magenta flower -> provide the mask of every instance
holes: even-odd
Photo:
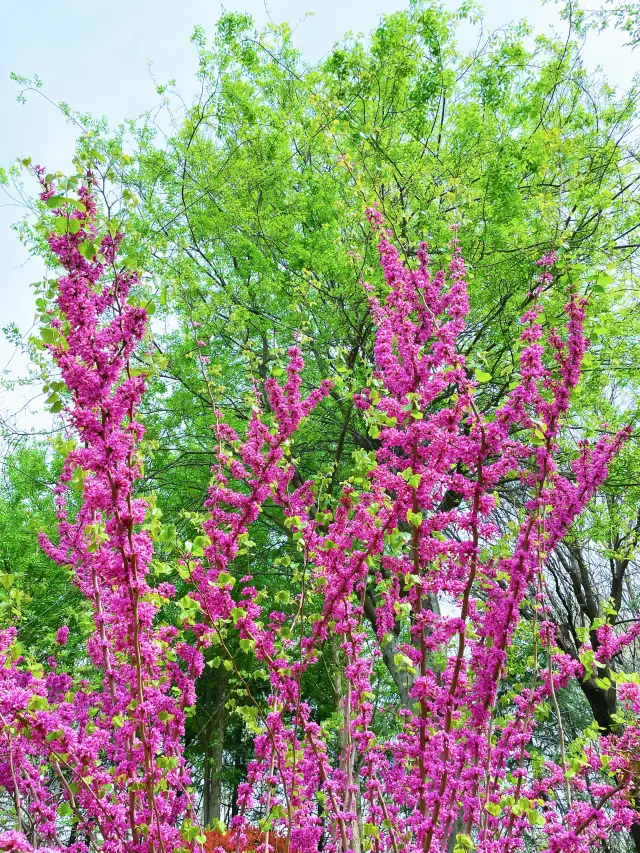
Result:
[[[62,626],[57,630],[56,635],[56,641],[58,644],[63,646],[66,645],[69,634],[69,628],[66,626]]]

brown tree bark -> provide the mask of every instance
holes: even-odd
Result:
[[[203,730],[204,761],[203,800],[203,822],[205,826],[210,826],[214,820],[220,820],[222,812],[222,786],[225,731],[228,714],[226,706],[228,691],[228,673],[223,667],[211,674],[206,686],[205,712],[209,715]]]

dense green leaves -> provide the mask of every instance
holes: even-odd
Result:
[[[54,648],[56,630],[65,624],[73,629],[73,637],[79,646],[90,629],[89,617],[80,594],[71,583],[66,571],[51,563],[41,552],[37,539],[38,533],[42,531],[52,532],[55,526],[55,516],[52,491],[58,472],[58,466],[49,466],[43,447],[36,446],[19,450],[6,456],[3,461],[3,478],[0,486],[0,627],[17,624],[20,640],[24,648],[40,656]],[[70,662],[78,653],[77,648],[71,647],[63,653]]]

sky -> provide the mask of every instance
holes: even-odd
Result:
[[[64,101],[77,110],[105,116],[112,125],[140,114],[157,103],[156,84],[175,79],[186,100],[195,91],[196,52],[189,38],[196,24],[211,33],[224,5],[216,0],[115,0],[93,7],[66,0],[0,0],[0,121],[0,167],[6,168],[17,158],[29,157],[53,171],[68,169],[73,154],[75,132],[48,100],[30,92],[24,105],[16,101],[20,89],[10,78],[11,72],[30,78],[36,73],[43,82],[42,92],[54,103]],[[224,9],[249,12],[259,25],[287,21],[296,28],[294,39],[309,62],[318,61],[347,31],[368,32],[377,25],[380,15],[408,7],[408,0],[225,0]],[[34,296],[29,284],[41,276],[39,261],[30,258],[10,227],[24,212],[0,196],[0,328],[15,322],[25,334],[33,322]],[[525,17],[538,32],[566,31],[552,2],[542,5],[540,0],[487,0],[483,4],[487,29],[492,30]],[[601,65],[612,84],[627,87],[640,57],[623,46],[623,36],[609,31],[589,41],[585,56],[590,67]],[[7,368],[14,376],[26,373],[26,363],[0,333],[0,374]],[[20,410],[27,400],[24,391],[0,391],[0,416]],[[43,424],[37,401],[19,416],[22,427]]]

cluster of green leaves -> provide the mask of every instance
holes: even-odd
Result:
[[[56,524],[53,490],[60,466],[51,460],[51,449],[37,445],[18,448],[6,454],[3,460],[3,476],[0,484],[0,627],[18,625],[21,648],[40,660],[55,647],[55,632],[65,624],[71,628],[69,647],[60,655],[71,665],[84,656],[82,644],[90,629],[89,614],[81,595],[72,584],[68,572],[50,561],[43,555],[37,540],[38,533],[44,531],[53,534]]]

